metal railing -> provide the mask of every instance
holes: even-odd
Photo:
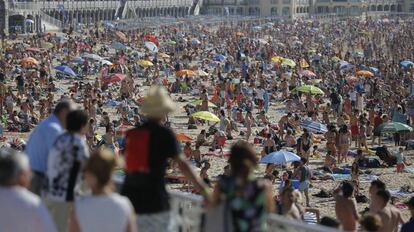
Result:
[[[63,22],[55,18],[50,16],[42,11],[39,11],[40,15],[42,20],[50,24],[59,28],[62,28],[63,26]]]
[[[198,232],[202,231],[202,218],[205,211],[202,202],[202,198],[199,196],[187,193],[176,191],[170,191],[172,215],[175,227],[173,231],[192,232]],[[271,232],[283,231],[288,232],[339,232],[338,230],[332,229],[324,226],[307,224],[300,221],[288,220],[287,218],[274,214],[268,215],[268,230]]]

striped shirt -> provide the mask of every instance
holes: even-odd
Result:
[[[57,137],[63,133],[64,129],[61,123],[57,117],[53,114],[43,121],[35,128],[30,137],[26,145],[25,153],[28,155],[29,160],[31,169],[38,172],[45,173],[47,169],[48,156],[49,152]]]

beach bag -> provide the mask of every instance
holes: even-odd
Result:
[[[231,211],[228,206],[228,202],[225,198],[223,193],[222,195],[222,199],[220,204],[214,208],[210,209],[206,212],[204,231],[205,232],[232,232],[234,231],[232,218]]]

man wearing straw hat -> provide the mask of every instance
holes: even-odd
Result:
[[[150,88],[141,108],[147,119],[147,122],[140,126],[127,132],[126,137],[125,153],[126,157],[126,178],[122,190],[122,194],[128,197],[131,201],[137,214],[137,224],[140,231],[159,232],[168,231],[172,230],[172,221],[170,216],[168,194],[165,188],[165,183],[164,178],[167,166],[167,160],[170,158],[176,162],[184,175],[193,182],[195,186],[203,195],[207,195],[205,187],[200,179],[194,174],[189,166],[181,155],[181,149],[174,133],[168,128],[162,125],[162,121],[166,118],[167,114],[177,108],[165,89],[159,86],[155,86]]]

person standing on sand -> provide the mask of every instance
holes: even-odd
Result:
[[[186,177],[194,183],[196,189],[204,196],[208,198],[206,188],[203,182],[194,174],[189,165],[181,154],[181,149],[174,133],[168,128],[161,124],[167,114],[173,111],[176,107],[174,103],[168,95],[167,91],[163,87],[155,86],[150,88],[141,108],[148,121],[138,127],[127,132],[125,149],[126,175],[124,183],[122,187],[121,194],[129,198],[133,205],[137,214],[137,224],[139,231],[151,231],[164,232],[171,231],[173,226],[169,210],[170,208],[168,194],[165,188],[165,182],[164,178],[167,166],[167,162],[169,158],[173,159]]]
[[[299,191],[305,195],[306,205],[306,207],[310,207],[309,191],[311,175],[312,175],[310,170],[308,166],[306,165],[308,161],[306,158],[301,158],[300,164],[295,175],[298,179],[299,177]]]
[[[403,219],[400,211],[392,205],[389,202],[391,198],[389,191],[385,190],[379,190],[373,198],[373,204],[375,204],[379,208],[373,212],[377,214],[381,217],[381,218],[383,225],[380,230],[377,231],[379,232],[398,232],[399,225],[405,223]]]
[[[74,105],[71,101],[63,100],[57,104],[52,115],[51,115],[37,126],[31,134],[27,143],[25,151],[29,159],[30,164],[33,174],[33,176],[29,190],[36,194],[40,196],[44,181],[47,169],[47,163],[49,152],[57,137],[63,133],[66,125],[66,117],[70,111],[74,110]]]
[[[358,219],[359,217],[356,208],[356,202],[353,197],[354,193],[354,189],[353,185],[349,182],[343,182],[341,187],[336,189],[334,192],[334,197],[336,202],[335,207],[336,216],[341,223],[343,231],[357,231],[358,223]]]
[[[359,115],[358,110],[353,110],[355,111],[351,114],[350,119],[351,131],[352,139],[355,140],[355,147],[359,147],[358,146],[359,138],[358,140],[359,134],[359,124],[358,126],[359,119],[358,121]]]

